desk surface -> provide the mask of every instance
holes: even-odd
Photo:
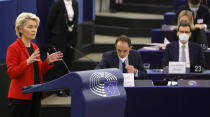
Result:
[[[156,69],[158,70],[152,69],[147,70],[147,73],[150,74],[169,74],[167,73],[163,73],[163,70],[161,69]],[[188,74],[199,74],[197,75],[204,74],[210,74],[210,70],[205,70],[201,73],[185,73]],[[185,75],[184,73],[183,75]]]
[[[165,52],[165,50],[146,50],[142,48],[137,50],[139,51],[138,52],[141,54],[143,63],[150,63],[150,68],[154,69],[158,69],[162,68],[161,64],[163,56],[164,56]],[[210,50],[207,50],[203,51],[203,52],[206,62],[207,65],[206,65],[209,70],[210,68]]]
[[[166,51],[164,50],[147,50],[143,48],[141,48],[136,51],[141,52],[161,52],[161,53]],[[203,53],[210,53],[210,48],[207,49],[209,50],[204,50]]]

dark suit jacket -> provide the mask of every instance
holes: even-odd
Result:
[[[70,22],[68,19],[67,11],[65,5],[64,0],[57,0],[57,1],[53,3],[49,11],[47,24],[48,26],[48,32],[50,33],[51,39],[49,39],[49,42],[53,45],[54,45],[61,50],[65,50],[67,48],[68,44],[72,45],[74,47],[76,46],[77,40],[77,31],[78,13],[78,4],[76,0],[72,0],[72,5],[74,12],[74,16],[73,21]],[[70,32],[68,30],[68,25],[72,25],[73,23],[74,27],[72,32]],[[62,51],[63,53],[65,52],[63,51]]]
[[[197,24],[197,20],[199,19],[203,19],[203,24],[207,24],[207,25],[209,29],[210,19],[209,14],[209,10],[207,6],[201,4],[198,11],[197,10],[196,19],[194,21],[195,24]],[[177,19],[179,14],[182,10],[190,10],[189,5],[186,5],[182,6],[178,9],[176,15],[177,13],[176,21],[177,23]]]
[[[102,60],[100,62],[97,66],[96,69],[114,68],[119,68],[119,60],[117,52],[114,49],[113,51],[109,51],[103,54]],[[138,75],[139,77],[137,78],[143,78],[145,76],[146,72],[143,67],[142,65],[142,61],[140,53],[135,50],[131,50],[129,53],[128,57],[129,61],[129,65],[133,65],[135,69],[138,69]]]
[[[68,32],[66,22],[66,18],[68,18],[64,15],[67,15],[67,11],[63,0],[57,0],[57,1],[53,3],[49,11],[48,20],[48,28],[51,34],[55,34],[59,35],[60,33],[60,35],[65,33]],[[74,12],[74,18],[72,22],[67,22],[69,23],[73,23],[75,27],[74,26],[74,31],[76,31],[78,19],[78,4],[76,0],[72,0],[72,5]]]
[[[205,65],[205,61],[202,48],[198,44],[191,42],[188,43],[189,49],[189,53],[190,65],[200,65],[204,66]],[[163,67],[168,66],[168,62],[171,61],[178,61],[179,59],[179,42],[173,42],[169,44],[166,47],[165,52],[165,56],[163,57],[162,64]]]

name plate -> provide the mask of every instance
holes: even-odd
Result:
[[[135,86],[134,81],[134,74],[132,73],[123,73],[124,81],[124,87],[134,87]]]
[[[201,24],[205,21],[202,19],[197,19],[197,23],[200,24]]]
[[[186,73],[186,63],[184,62],[169,62],[169,69],[168,73],[171,73],[182,74]]]

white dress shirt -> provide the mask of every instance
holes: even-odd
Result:
[[[119,68],[123,73],[123,69],[122,66],[123,68],[122,63],[125,62],[125,66],[129,65],[129,61],[128,56],[127,56],[123,58],[121,58],[118,54],[119,62]],[[133,75],[136,77],[138,77],[138,70],[136,68],[136,73]]]
[[[74,15],[74,11],[72,5],[72,0],[64,0],[65,5],[67,12],[69,21],[73,21]]]
[[[189,53],[189,49],[188,42],[184,44],[185,48],[186,64],[186,67],[189,68],[190,66],[190,62]],[[179,62],[181,62],[182,48],[183,45],[180,41],[179,43]]]

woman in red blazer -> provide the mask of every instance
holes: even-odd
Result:
[[[60,52],[56,52],[51,54],[47,53],[47,57],[45,61],[43,63],[40,57],[40,52],[38,47],[34,43],[30,42],[35,38],[39,24],[40,20],[37,16],[31,13],[22,13],[17,17],[16,22],[15,30],[16,28],[16,33],[18,37],[16,41],[8,47],[7,52],[6,60],[7,66],[7,70],[8,74],[11,79],[10,87],[9,90],[8,94],[9,102],[8,104],[10,113],[10,117],[38,117],[41,104],[41,93],[35,93],[23,94],[21,89],[25,86],[36,84],[43,83],[43,79],[42,75],[47,71],[53,66],[53,62],[62,60],[63,54]]]

